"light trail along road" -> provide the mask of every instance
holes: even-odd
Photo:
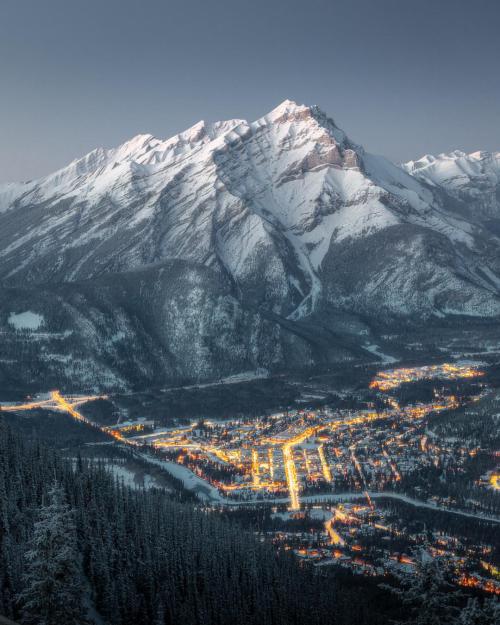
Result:
[[[92,396],[73,396],[63,397],[58,389],[50,392],[50,398],[38,401],[35,401],[22,404],[14,404],[0,405],[0,412],[15,412],[39,409],[53,410],[68,413],[76,420],[83,422],[90,425],[96,425],[75,409],[76,407],[90,401],[94,401],[100,399],[107,399],[106,395]]]

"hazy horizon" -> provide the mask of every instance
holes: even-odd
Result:
[[[500,81],[497,74],[500,46],[496,31],[500,16],[500,4],[492,0],[481,0],[473,5],[464,0],[420,1],[418,8],[397,0],[358,0],[348,4],[324,0],[267,3],[221,0],[212,7],[198,0],[179,2],[146,1],[139,6],[131,0],[88,1],[84,6],[57,0],[45,2],[5,0],[0,9],[0,61],[3,96],[0,100],[0,183],[41,177],[98,147],[113,147],[142,132],[165,139],[204,119],[209,122],[232,118],[257,119],[286,99],[319,106],[356,142],[397,162],[456,149],[467,151],[500,149]]]

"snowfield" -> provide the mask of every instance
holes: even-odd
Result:
[[[44,322],[44,316],[31,311],[27,311],[19,313],[11,313],[8,318],[8,323],[12,326],[17,330],[30,330],[34,331],[39,329]]]

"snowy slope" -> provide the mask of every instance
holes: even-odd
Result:
[[[477,228],[461,215],[446,210],[431,189],[385,159],[367,154],[316,107],[306,107],[287,100],[267,115],[254,122],[231,120],[210,125],[202,122],[168,140],[161,140],[149,135],[140,135],[112,150],[98,149],[42,180],[0,187],[0,276],[11,284],[22,278],[28,282],[74,280],[146,266],[172,258],[194,261],[229,274],[241,293],[252,301],[265,302],[272,311],[299,320],[317,309],[325,291],[321,268],[330,248],[346,239],[366,238],[393,225],[412,224],[443,234],[447,240],[474,250]]]
[[[341,331],[331,332],[341,315],[383,324],[424,322],[465,316],[495,320],[500,314],[500,215],[498,209],[499,154],[456,154],[429,157],[398,167],[380,156],[368,154],[319,109],[287,100],[255,122],[236,119],[212,124],[201,122],[168,140],[142,134],[113,149],[99,148],[41,180],[0,185],[0,283],[7,287],[59,289],[61,285],[73,285],[61,297],[78,317],[86,315],[76,294],[84,291],[96,306],[95,317],[109,318],[102,310],[104,300],[110,311],[119,298],[128,331],[143,351],[147,334],[161,337],[157,368],[163,376],[188,375],[194,361],[196,378],[207,380],[215,369],[225,375],[259,366],[270,368],[292,361],[343,358],[359,354]],[[126,283],[127,300],[108,284],[115,284]],[[154,320],[144,308],[144,300],[154,301]]]
[[[447,193],[470,206],[472,205],[476,211],[476,215],[487,217],[500,217],[500,152],[490,152],[478,151],[468,154],[457,150],[447,154],[441,154],[436,157],[431,155],[426,155],[420,159],[403,164],[402,168],[416,178],[423,181],[432,186],[444,189]]]

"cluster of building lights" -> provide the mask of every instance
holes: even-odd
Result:
[[[476,365],[464,364],[455,364],[445,363],[443,364],[426,366],[422,367],[393,369],[379,372],[370,384],[370,388],[386,392],[396,389],[404,383],[441,378],[451,380],[480,377],[485,373],[478,369]]]
[[[338,431],[362,432],[363,428],[373,422],[420,421],[430,413],[458,406],[456,398],[452,396],[431,403],[401,408],[395,400],[382,412],[366,410],[355,413],[351,411],[297,414],[291,424],[288,416],[278,416],[270,433],[258,420],[254,424],[235,421],[224,430],[224,437],[220,437],[216,428],[213,440],[200,438],[192,426],[167,433],[151,441],[154,446],[173,450],[178,449],[185,463],[187,450],[190,467],[199,475],[227,494],[233,496],[252,492],[254,497],[260,493],[269,495],[283,491],[288,494],[291,510],[300,510],[300,497],[304,479],[312,481],[322,480],[326,483],[332,483],[334,475],[330,462],[332,454],[341,455],[338,449],[332,448],[333,438]],[[202,469],[204,459],[218,460],[228,467],[234,467],[240,471],[237,481],[229,484],[213,478]],[[396,482],[401,480],[400,471],[384,446],[382,452]],[[358,473],[362,489],[368,489],[362,469],[352,449],[351,460]],[[457,375],[459,370],[466,376],[470,375],[471,368],[464,369],[451,365],[442,365],[441,369]],[[389,437],[385,443],[394,442],[394,437]],[[325,449],[325,443],[328,447],[328,454]],[[409,370],[405,370],[405,379]],[[284,427],[280,430],[281,421]]]

